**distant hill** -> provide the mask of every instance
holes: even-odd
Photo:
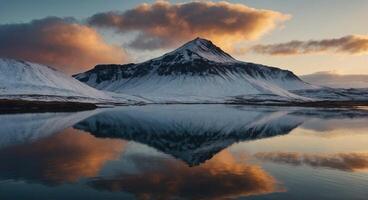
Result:
[[[300,77],[302,80],[318,85],[330,87],[335,88],[368,88],[368,75],[346,75],[338,74],[334,72],[330,72],[326,71],[328,72],[318,72],[313,74],[301,76]]]

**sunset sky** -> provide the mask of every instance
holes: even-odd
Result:
[[[344,74],[368,74],[368,0],[307,0],[272,0],[194,1],[168,1],[86,0],[82,1],[66,0],[0,0],[0,57],[7,57],[23,59],[53,66],[70,74],[87,70],[99,63],[117,63],[140,62],[163,54],[198,36],[209,39],[239,60],[264,64],[291,70],[297,74],[301,75],[324,71],[332,71]]]

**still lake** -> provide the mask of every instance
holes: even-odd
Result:
[[[326,109],[265,107],[218,105],[148,105],[99,109],[92,111],[64,113],[0,114],[0,200],[31,199],[214,199],[332,199],[368,199],[368,110],[364,108],[358,109]]]

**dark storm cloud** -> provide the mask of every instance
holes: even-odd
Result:
[[[305,41],[292,41],[284,43],[273,44],[267,45],[257,45],[252,47],[250,51],[261,54],[276,55],[290,55],[307,54],[318,53],[331,52],[335,53],[358,54],[368,54],[368,36],[364,35],[351,35],[343,37],[334,39],[315,40]]]
[[[90,17],[88,21],[92,25],[103,28],[112,28],[121,33],[136,32],[140,33],[129,46],[139,49],[152,49],[170,47],[199,36],[211,39],[217,43],[225,45],[225,43],[237,41],[254,39],[273,29],[280,22],[289,18],[289,16],[275,11],[255,9],[242,4],[236,4],[225,2],[198,1],[179,4],[174,4],[164,1],[158,1],[152,4],[142,4],[135,8],[122,12],[112,12],[100,13]]]
[[[75,72],[82,69],[86,69],[98,63],[120,63],[126,59],[124,52],[118,47],[107,44],[99,34],[93,28],[77,23],[73,18],[65,18],[49,17],[38,20],[34,20],[29,23],[12,24],[0,25],[0,57],[4,57],[22,59],[39,63],[53,66],[65,72]]]

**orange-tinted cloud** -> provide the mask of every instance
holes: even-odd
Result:
[[[126,55],[120,47],[107,44],[99,34],[93,28],[77,23],[74,19],[66,18],[49,17],[43,19],[31,21],[30,23],[0,25],[0,57],[7,57],[11,58],[22,59],[52,66],[69,73],[77,72],[83,69],[88,69],[92,66],[99,63],[120,63],[126,60]]]
[[[315,40],[305,41],[297,41],[297,40],[284,43],[273,44],[267,45],[259,45],[253,46],[250,50],[256,53],[262,54],[275,55],[296,55],[301,54],[324,53],[335,53],[358,54],[368,54],[368,35],[351,35],[343,37],[334,39]]]
[[[119,176],[106,179],[99,179],[91,181],[90,185],[99,189],[115,191],[122,191],[132,193],[139,199],[227,199],[245,196],[266,194],[279,191],[276,181],[273,177],[267,174],[263,169],[256,165],[251,165],[236,160],[226,149],[201,166],[189,167],[185,164],[179,161],[165,158],[158,158],[143,156],[136,156],[129,159],[131,163],[138,167],[139,173],[124,173]]]
[[[294,165],[306,165],[314,167],[322,167],[340,170],[347,171],[353,171],[368,170],[368,153],[349,153],[327,154],[304,154],[292,152],[261,152],[254,155],[260,159],[274,162],[278,163],[282,163]]]
[[[226,2],[197,1],[186,3],[176,4],[172,4],[166,1],[158,1],[152,4],[142,4],[133,9],[122,12],[114,12],[100,13],[90,17],[89,23],[95,26],[105,28],[112,28],[121,33],[138,32],[138,35],[129,46],[139,49],[151,49],[172,47],[196,37],[201,37],[208,38],[223,46],[225,44],[232,43],[237,41],[255,39],[267,32],[275,28],[277,24],[289,18],[289,16],[276,11],[255,9],[242,4],[235,4]]]
[[[52,185],[57,184],[74,182],[83,177],[95,177],[107,161],[118,159],[121,152],[124,150],[125,142],[121,140],[105,139],[98,139],[89,134],[72,129],[68,129],[60,133],[44,139],[28,144],[24,144],[17,146],[4,148],[0,150],[0,176],[11,176],[4,178],[9,178],[23,180],[33,182],[39,182]]]

